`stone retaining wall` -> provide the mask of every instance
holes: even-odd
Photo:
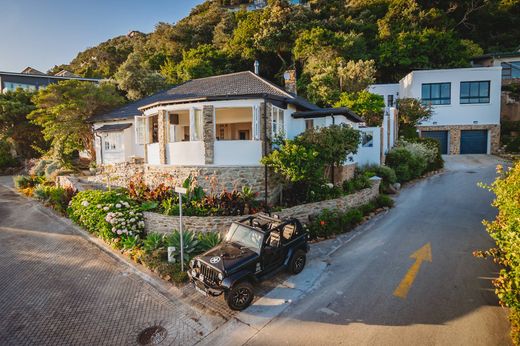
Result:
[[[340,198],[305,204],[287,208],[275,213],[281,217],[296,217],[303,223],[307,223],[310,216],[320,213],[323,209],[341,209],[343,210],[360,206],[376,198],[379,194],[379,187],[382,179],[376,177],[371,178],[372,186],[352,194],[340,197]],[[220,216],[207,217],[183,216],[184,229],[199,232],[225,232],[228,228],[231,222],[237,221],[245,216],[224,217]],[[145,212],[145,227],[148,232],[153,232],[168,233],[179,228],[179,217],[175,216],[167,216],[157,213]]]
[[[205,191],[210,193],[213,191],[218,193],[224,190],[231,191],[235,189],[241,190],[243,186],[250,186],[254,191],[259,193],[259,198],[263,198],[264,192],[264,166],[158,166],[143,164],[126,162],[109,165],[105,165],[100,168],[97,175],[87,178],[88,181],[116,186],[127,187],[130,180],[137,175],[142,175],[146,184],[153,187],[163,183],[173,186],[180,185],[190,175],[196,179],[198,185],[202,187]],[[278,184],[275,183],[274,179],[271,175],[268,179],[269,185],[269,196],[275,198],[278,194]]]

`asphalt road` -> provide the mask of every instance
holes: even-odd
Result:
[[[446,172],[405,188],[397,198],[397,206],[352,241],[335,253],[329,266],[312,291],[293,304],[247,341],[252,345],[325,345],[332,344],[355,345],[505,345],[510,344],[507,310],[499,307],[490,280],[497,275],[498,268],[490,261],[473,257],[472,252],[477,249],[487,249],[493,244],[480,221],[494,218],[495,210],[489,205],[493,194],[477,186],[478,182],[491,182],[495,176],[496,158],[484,156],[458,156],[448,158]],[[409,257],[423,247],[418,259]],[[431,262],[427,261],[429,253],[427,243],[431,249]]]

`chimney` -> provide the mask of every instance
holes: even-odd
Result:
[[[296,70],[287,70],[284,74],[285,86],[285,90],[296,95],[297,94],[296,77]]]
[[[254,73],[257,75],[259,75],[259,70],[260,64],[258,60],[255,60],[254,65]]]

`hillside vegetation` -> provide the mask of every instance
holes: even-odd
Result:
[[[195,78],[247,69],[251,69],[254,59],[261,60],[261,75],[281,84],[282,71],[295,66],[299,77],[299,93],[322,105],[333,105],[339,101],[342,93],[356,92],[367,82],[395,82],[412,69],[456,67],[468,66],[470,57],[492,51],[512,51],[520,44],[520,0],[429,1],[415,0],[310,0],[310,9],[302,6],[290,6],[285,0],[272,0],[264,10],[231,12],[221,6],[252,1],[208,1],[192,9],[190,15],[176,23],[158,23],[153,33],[116,37],[80,53],[67,65],[56,66],[53,71],[65,68],[84,77],[114,77],[123,91],[127,92],[130,99],[142,97],[166,86]],[[365,80],[361,85],[351,85],[354,80]]]

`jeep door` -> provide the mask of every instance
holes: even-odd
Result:
[[[280,231],[275,231],[270,233],[266,240],[262,254],[262,261],[264,272],[268,272],[273,270],[280,266],[283,262],[285,257],[284,252],[285,252],[281,242],[280,235]]]

